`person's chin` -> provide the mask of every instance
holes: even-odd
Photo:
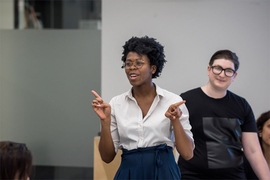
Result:
[[[129,81],[132,86],[139,86],[139,83],[135,81]]]
[[[222,91],[226,91],[228,87],[229,86],[222,85],[218,85],[216,86],[217,88],[218,89]]]

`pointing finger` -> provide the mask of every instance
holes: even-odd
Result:
[[[185,100],[178,102],[174,104],[174,106],[178,107],[186,102]]]
[[[103,99],[99,96],[99,94],[93,90],[91,91],[93,95],[97,98]]]

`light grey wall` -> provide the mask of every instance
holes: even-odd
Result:
[[[252,106],[256,117],[262,112],[270,109],[270,26],[270,0],[248,0],[244,1],[206,0],[202,1],[196,0],[146,0],[142,1],[134,0],[116,0],[114,1],[102,1],[102,97],[108,102],[112,97],[129,89],[130,85],[125,75],[124,70],[120,69],[122,64],[121,59],[122,47],[126,41],[132,36],[142,36],[146,35],[157,38],[165,47],[165,51],[168,62],[167,62],[160,78],[154,81],[160,86],[178,94],[192,88],[201,86],[207,83],[208,79],[206,71],[209,59],[216,50],[223,49],[230,49],[238,54],[240,61],[240,67],[237,78],[229,89],[246,98]]]
[[[101,32],[97,30],[46,30],[42,31],[32,30],[0,30],[0,140],[11,140],[26,143],[33,153],[35,165],[66,166],[89,167],[93,167],[93,138],[99,133],[99,121],[96,116],[91,107],[92,96],[91,91],[93,89],[100,93],[101,87],[100,81],[101,77]]]

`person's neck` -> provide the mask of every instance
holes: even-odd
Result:
[[[142,86],[132,87],[132,93],[134,97],[144,97],[155,96],[156,94],[156,88],[154,83],[150,83],[152,84]]]
[[[226,95],[227,91],[228,90],[222,90],[216,89],[213,87],[212,87],[210,83],[207,84],[201,87],[202,91],[208,96],[216,99],[221,98],[222,98]]]

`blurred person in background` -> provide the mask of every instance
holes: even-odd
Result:
[[[27,148],[26,144],[9,141],[1,141],[0,144],[0,179],[3,180],[27,180],[31,179],[29,178],[31,173],[32,165],[32,156],[31,151]]]
[[[257,122],[258,136],[259,140],[262,150],[264,156],[268,165],[268,167],[270,172],[270,109],[269,111],[262,113],[258,119],[257,118]],[[245,170],[247,179],[259,179],[255,174],[247,160],[245,158]]]

